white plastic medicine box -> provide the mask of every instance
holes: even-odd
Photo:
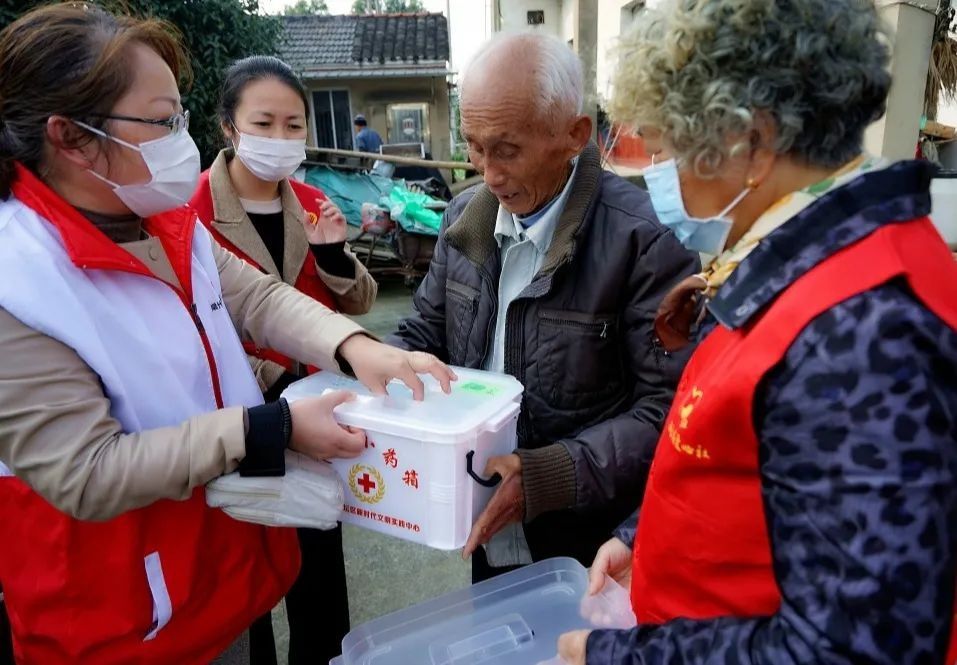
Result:
[[[422,376],[426,389],[424,401],[415,402],[409,389],[395,380],[388,386],[388,396],[372,396],[359,382],[324,371],[292,384],[282,395],[290,402],[341,388],[359,394],[358,400],[336,407],[335,416],[340,424],[361,428],[368,434],[368,449],[358,458],[332,461],[345,487],[343,521],[442,550],[458,549],[464,545],[472,525],[493,494],[495,480],[481,477],[489,457],[511,453],[516,448],[516,427],[523,388],[512,376],[455,368],[458,378],[448,396],[431,376]]]

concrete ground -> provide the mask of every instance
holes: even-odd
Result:
[[[460,552],[443,552],[347,525],[344,529],[344,548],[350,600],[350,610],[353,628],[374,618],[469,585],[470,581],[470,565],[460,559]],[[401,278],[381,280],[376,304],[370,314],[354,318],[372,332],[382,337],[395,330],[399,320],[411,311],[411,291],[403,285]],[[281,604],[272,614],[280,665],[287,664],[288,634],[284,608]],[[323,602],[323,598],[316,598],[317,603]]]

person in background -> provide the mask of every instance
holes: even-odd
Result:
[[[393,376],[407,382],[421,399],[424,389],[417,372],[432,372],[448,389],[453,374],[437,359],[404,353],[370,339],[358,325],[219,247],[186,205],[199,180],[199,153],[188,132],[189,114],[181,105],[178,83],[189,79],[189,62],[172,26],[158,20],[114,15],[92,4],[73,2],[45,6],[24,14],[0,34],[0,388],[0,577],[17,663],[72,664],[248,663],[247,627],[282,598],[299,573],[299,546],[295,531],[240,522],[207,505],[203,486],[223,474],[283,476],[287,447],[317,459],[355,456],[365,449],[365,434],[339,427],[331,414],[349,395],[343,392],[289,404],[282,400],[266,405],[241,344],[245,339],[330,371],[349,371],[378,394]]]
[[[621,44],[613,110],[616,120],[640,129],[651,151],[663,153],[645,176],[657,213],[691,249],[718,256],[701,274],[687,280],[666,297],[655,329],[663,347],[673,349],[701,340],[683,373],[638,514],[603,548],[592,567],[593,591],[601,588],[605,573],[631,585],[637,629],[570,633],[562,638],[559,651],[568,664],[726,663],[788,665],[809,663],[915,665],[954,663],[957,653],[953,623],[957,556],[957,358],[957,266],[929,219],[932,164],[914,161],[892,163],[861,153],[865,128],[882,116],[891,82],[887,38],[870,0],[672,0],[647,13]]]
[[[463,555],[473,555],[473,580],[480,581],[519,565],[557,556],[569,556],[588,564],[613,528],[632,511],[642,492],[631,479],[645,477],[685,356],[667,354],[653,342],[652,325],[660,299],[674,285],[700,268],[696,255],[682,248],[674,234],[658,223],[646,192],[602,168],[589,117],[583,114],[582,65],[574,52],[558,39],[533,33],[498,37],[485,45],[470,65],[462,82],[462,129],[472,163],[482,172],[485,183],[456,196],[445,213],[433,261],[414,299],[414,312],[387,341],[404,349],[427,350],[456,365],[508,373],[525,385],[516,453],[494,458],[475,473],[499,474],[503,481],[473,528]]]
[[[365,116],[361,114],[357,114],[354,120],[354,124],[356,133],[355,140],[355,150],[370,153],[379,153],[383,142],[381,136],[373,129],[369,127]]]
[[[351,315],[365,314],[372,308],[377,292],[377,283],[346,245],[347,224],[341,212],[322,191],[290,177],[305,159],[307,96],[302,84],[287,64],[272,56],[251,56],[235,62],[226,72],[220,98],[220,124],[229,146],[220,152],[210,169],[204,172],[190,203],[218,243],[261,271],[277,277],[330,308]],[[268,402],[276,399],[289,384],[306,374],[307,369],[274,351],[247,345],[254,371]]]
[[[377,291],[376,282],[346,246],[346,222],[339,209],[319,190],[289,177],[305,159],[307,96],[303,85],[287,64],[272,56],[251,56],[233,63],[225,73],[220,100],[220,123],[229,146],[221,152],[210,169],[202,174],[191,204],[218,243],[261,271],[274,276],[330,308],[349,314],[364,314],[372,307]],[[289,663],[321,661],[325,662],[339,654],[342,639],[350,628],[341,526],[332,530],[298,529],[303,560],[298,579],[285,600],[290,630]],[[245,346],[266,402],[274,402],[293,381],[307,374],[310,369],[275,351],[250,343]],[[267,665],[276,661],[271,619],[267,614],[252,627],[251,642],[254,665]]]

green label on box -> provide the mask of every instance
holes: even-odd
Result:
[[[493,397],[497,395],[501,392],[501,388],[487,385],[479,382],[472,381],[459,386],[459,390],[488,397]]]

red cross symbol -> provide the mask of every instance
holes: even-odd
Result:
[[[364,473],[357,482],[357,485],[361,486],[364,492],[364,493],[368,494],[377,487],[376,483],[372,479],[368,473]]]

